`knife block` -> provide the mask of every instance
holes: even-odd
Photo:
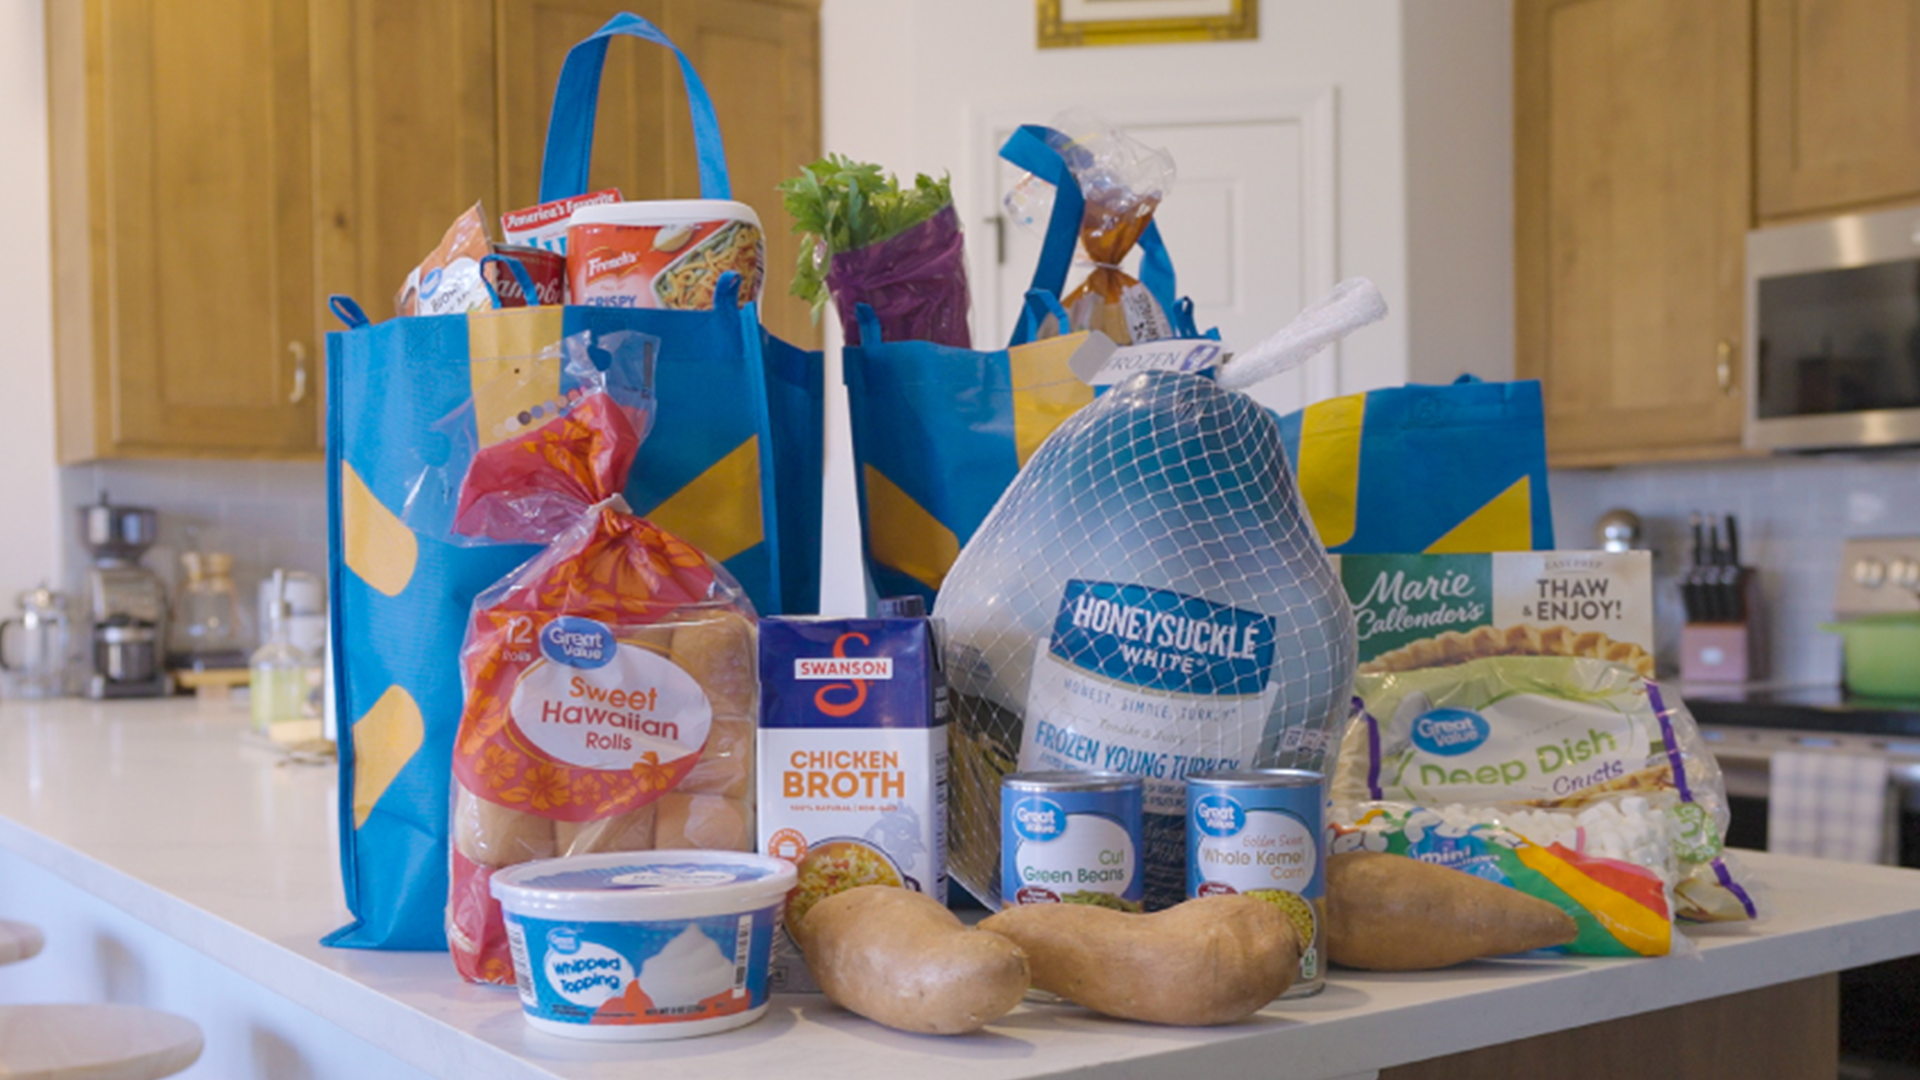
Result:
[[[1747,623],[1695,623],[1684,625],[1681,634],[1680,674],[1683,681],[1710,683],[1745,683],[1755,678],[1754,637]]]
[[[1696,622],[1683,625],[1680,640],[1680,676],[1683,681],[1706,683],[1744,683],[1764,679],[1765,665],[1760,636],[1757,574],[1745,569],[1740,575],[1741,607],[1746,615],[1745,620],[1736,622]]]

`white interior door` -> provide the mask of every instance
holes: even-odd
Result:
[[[1108,119],[1148,145],[1165,148],[1175,160],[1177,178],[1155,216],[1176,270],[1179,292],[1195,301],[1195,324],[1202,330],[1217,326],[1229,350],[1247,348],[1275,331],[1309,301],[1331,287],[1335,276],[1331,92],[1319,92],[1263,110],[1193,108],[1183,113],[1106,111]],[[990,289],[976,299],[985,340],[1006,341],[1013,331],[1041,244],[1044,222],[1030,229],[1002,223]],[[1332,350],[1305,367],[1255,388],[1252,396],[1284,412],[1339,392],[1338,358]],[[1017,124],[1002,120],[988,125],[984,142],[991,161],[984,219],[1003,214],[999,201],[1021,176],[1020,169],[998,158],[996,151]],[[1088,267],[1082,262],[1068,274],[1068,291],[1084,278]],[[1137,273],[1137,251],[1126,262]]]

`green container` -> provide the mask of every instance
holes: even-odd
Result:
[[[1844,636],[1844,684],[1851,694],[1879,698],[1920,699],[1920,613],[1894,613],[1859,617],[1839,622],[1822,624],[1821,629]]]

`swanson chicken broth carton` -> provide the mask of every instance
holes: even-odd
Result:
[[[761,725],[758,738],[761,851],[795,863],[799,878],[786,912],[787,927],[795,926],[815,903],[833,893],[868,883],[901,887],[946,900],[947,699],[931,623],[927,618],[769,618],[760,624]],[[775,942],[770,985],[781,991],[818,991],[790,934],[784,929]]]

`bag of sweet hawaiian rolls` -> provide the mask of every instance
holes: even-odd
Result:
[[[645,386],[624,386],[594,373],[585,342],[570,338],[567,352],[580,389],[515,417],[521,429],[471,456],[457,498],[455,529],[467,536],[547,546],[476,599],[461,655],[465,701],[454,749],[448,940],[459,972],[473,982],[512,983],[510,948],[489,880],[496,869],[534,859],[595,852],[673,848],[753,849],[752,761],[756,707],[754,612],[743,591],[719,563],[629,510],[620,495],[651,419],[653,401]]]

